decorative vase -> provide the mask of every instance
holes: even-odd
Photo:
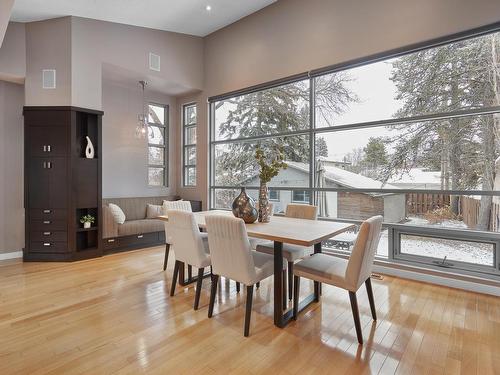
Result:
[[[91,223],[89,222],[84,222],[83,225],[83,227],[87,229],[90,228],[91,228]]]
[[[91,159],[93,159],[95,154],[94,147],[89,137],[87,135],[86,137],[87,141],[87,145],[85,151],[86,158]]]
[[[242,187],[239,195],[235,199],[232,204],[232,211],[234,216],[243,219],[245,223],[252,223],[256,221],[258,216],[257,210],[255,207],[255,203],[253,199],[247,195],[245,187]]]
[[[266,223],[270,222],[270,218],[271,216],[269,204],[267,184],[261,182],[259,192],[259,201],[258,220],[259,222]]]

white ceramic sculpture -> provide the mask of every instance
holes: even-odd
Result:
[[[86,151],[85,149],[86,158],[93,159],[94,157],[94,148],[92,143],[89,137],[87,136],[86,135],[87,142]]]

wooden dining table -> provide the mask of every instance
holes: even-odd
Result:
[[[284,288],[282,275],[283,265],[283,244],[285,243],[303,246],[307,247],[314,246],[314,253],[319,253],[323,250],[321,246],[322,242],[341,233],[351,230],[356,226],[353,224],[328,221],[311,220],[292,218],[281,216],[272,216],[270,222],[266,223],[261,223],[257,222],[250,224],[246,224],[247,233],[249,237],[273,241],[274,245],[274,325],[281,328],[285,327],[292,318],[293,313],[291,308],[284,310],[282,298]],[[232,211],[213,210],[193,213],[199,228],[206,229],[206,223],[205,218],[209,215],[227,215],[232,216]],[[299,311],[303,310],[312,303],[319,301],[321,287],[319,282],[314,282],[314,292],[305,298],[299,305]],[[158,218],[168,222],[168,217],[164,215]]]

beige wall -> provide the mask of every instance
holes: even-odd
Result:
[[[27,106],[67,106],[71,104],[71,19],[67,17],[44,21],[34,22],[26,24],[26,69],[25,92],[25,102]],[[42,69],[56,69],[56,89],[42,89]]]
[[[4,41],[0,48],[0,80],[8,81],[18,83],[23,83],[26,75],[26,43],[25,24],[12,22],[8,26],[5,35]]]
[[[150,87],[157,91],[175,95],[201,89],[203,85],[203,42],[202,38],[181,34],[75,17],[71,17],[72,29],[72,104],[76,106],[100,109],[101,73],[103,63],[115,66],[121,69],[130,71],[148,81]],[[149,69],[149,51],[161,56],[161,71],[157,72]]]
[[[179,149],[176,140],[178,131],[177,131],[175,99],[164,94],[156,93],[150,90],[146,90],[145,101],[168,105],[170,113],[169,120],[170,135],[169,142],[169,186],[165,188],[158,188],[148,187],[147,178],[147,166],[148,162],[147,147],[147,139],[136,139],[135,134],[138,114],[141,110],[142,94],[140,87],[136,81],[122,82],[114,82],[104,79],[103,85],[103,198],[146,196],[171,195],[176,194],[177,181],[176,166],[178,162]]]
[[[14,0],[3,0],[1,1],[0,2],[0,48],[2,45],[2,43],[9,21],[13,5],[14,5]]]
[[[24,151],[22,110],[24,99],[24,89],[21,85],[0,81],[0,197],[0,253],[16,252],[21,251],[24,245],[24,234],[23,165],[23,149]]]

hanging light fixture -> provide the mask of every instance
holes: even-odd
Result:
[[[136,128],[136,137],[140,139],[142,139],[146,138],[148,129],[148,115],[145,109],[146,108],[145,97],[145,88],[147,84],[147,82],[143,80],[142,80],[138,82],[141,86],[142,90],[142,107],[141,112],[138,116],[138,122]]]

